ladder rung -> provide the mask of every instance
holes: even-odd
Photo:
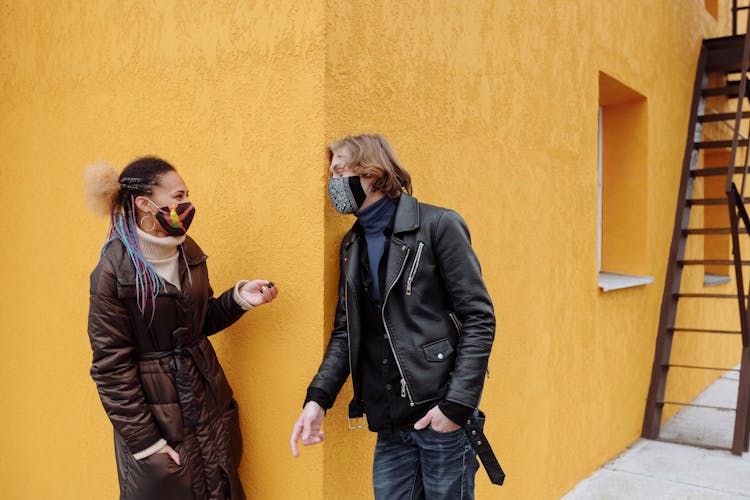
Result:
[[[731,299],[736,299],[739,297],[735,294],[720,294],[698,293],[678,293],[673,295],[678,298],[708,298]],[[744,297],[747,298],[747,296]]]
[[[677,368],[694,369],[709,370],[727,372],[731,371],[732,372],[738,372],[741,370],[733,368],[713,367],[697,366],[693,365],[673,364],[662,365],[665,366]]]
[[[712,168],[695,169],[690,171],[691,176],[695,177],[714,176],[726,176],[728,173],[728,167],[710,167]],[[741,175],[742,171],[742,167],[736,167],[736,173]]]
[[[716,113],[704,115],[698,117],[698,121],[702,122],[727,121],[736,120],[736,113],[734,112],[732,113]],[[742,118],[750,118],[750,111],[743,111],[742,114]]]
[[[683,234],[688,235],[716,235],[731,234],[731,228],[692,228],[690,229],[683,229]],[[747,233],[749,229],[745,228],[739,228],[739,233]]]
[[[728,96],[733,97],[737,97],[739,92],[739,82],[729,81],[728,85],[717,87],[707,88],[702,90],[702,95],[705,97]]]
[[[670,401],[655,401],[659,405],[674,405],[688,407],[704,408],[709,409],[713,409],[727,411],[736,411],[736,408],[715,406],[709,405],[703,405],[691,403],[687,403]]]
[[[727,148],[732,147],[733,141],[729,140],[722,140],[718,141],[703,141],[695,143],[695,147],[702,149],[706,149]],[[745,146],[749,143],[747,139],[738,140],[738,146]]]
[[[687,266],[690,265],[704,265],[729,266],[734,265],[734,260],[716,260],[698,259],[696,260],[677,260],[678,264]],[[741,261],[742,265],[750,265],[750,261],[745,260]]]
[[[668,330],[675,332],[686,332],[701,333],[724,334],[741,334],[741,331],[725,330],[708,329],[688,328],[669,328]]]
[[[686,202],[688,206],[696,205],[703,205],[701,206],[710,205],[726,205],[728,200],[725,198],[696,198],[694,199],[687,199]],[[750,202],[750,198],[744,198],[744,203]]]

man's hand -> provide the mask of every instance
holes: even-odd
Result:
[[[429,425],[431,425],[432,429],[438,432],[445,433],[452,432],[458,430],[461,426],[455,423],[445,416],[437,405],[427,412],[427,414],[414,424],[414,430],[421,430],[425,428]]]
[[[292,453],[295,458],[299,456],[298,441],[301,437],[303,445],[308,446],[320,443],[326,438],[322,428],[325,412],[319,404],[313,401],[309,401],[305,406],[301,415],[294,426],[290,441]]]

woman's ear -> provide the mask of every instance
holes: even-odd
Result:
[[[152,207],[148,200],[143,196],[137,196],[135,199],[135,204],[138,209],[142,212],[149,213],[153,211]]]

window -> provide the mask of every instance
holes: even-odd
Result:
[[[647,276],[648,169],[648,117],[647,100],[644,96],[604,73],[599,73],[598,179],[598,285],[605,291],[653,283],[653,277]]]

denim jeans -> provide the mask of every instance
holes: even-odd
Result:
[[[382,432],[378,433],[373,466],[373,487],[376,500],[474,500],[474,477],[479,466],[476,456],[462,428],[454,432],[440,433],[428,427],[420,431]]]

